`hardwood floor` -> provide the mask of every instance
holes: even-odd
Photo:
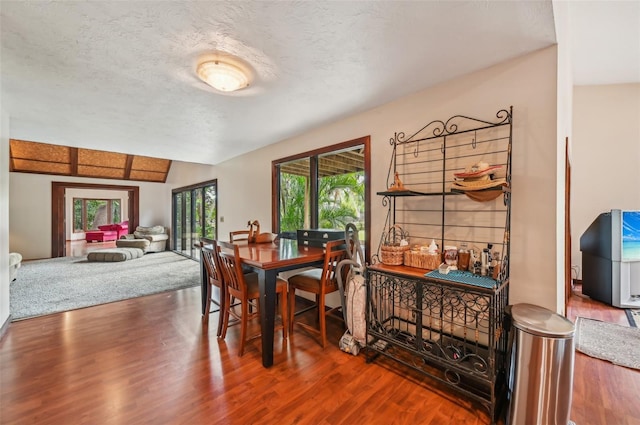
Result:
[[[574,371],[574,387],[571,418],[577,425],[598,424],[635,425],[640,424],[640,371],[614,365],[608,362],[592,358],[576,351]],[[624,310],[608,306],[603,303],[581,296],[581,289],[578,285],[575,289],[570,301],[568,311],[568,318],[574,321],[578,316],[629,326]]]
[[[366,364],[364,357],[345,354],[338,349],[337,342],[342,332],[341,323],[333,319],[328,324],[329,345],[324,351],[317,342],[297,328],[286,344],[276,332],[274,366],[268,370],[261,367],[260,339],[249,341],[244,357],[238,357],[239,328],[230,327],[226,341],[215,338],[217,314],[211,316],[209,324],[203,323],[199,312],[200,288],[191,288],[11,323],[0,345],[0,424],[351,424],[487,424],[489,420],[484,408],[458,399],[448,391],[439,389],[426,378],[410,373],[408,379],[392,371],[395,362]],[[640,424],[640,372],[614,365],[576,353],[572,418],[578,425],[601,424]],[[581,316],[627,324],[623,311],[574,295],[570,303],[569,318]]]

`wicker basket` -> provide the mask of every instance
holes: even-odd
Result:
[[[408,243],[408,235],[400,226],[393,225],[385,235],[385,239],[382,246],[380,248],[380,258],[381,262],[387,265],[402,265],[404,260],[404,253],[410,249],[410,245]],[[407,243],[406,245],[400,245],[400,240],[405,240]]]
[[[433,270],[438,268],[441,263],[441,255],[438,253],[432,254],[420,252],[412,251],[406,251],[404,254],[404,265],[417,268]]]
[[[402,265],[404,260],[404,253],[410,248],[408,245],[404,246],[396,245],[383,245],[381,248],[381,254],[380,256],[382,263],[389,265]]]

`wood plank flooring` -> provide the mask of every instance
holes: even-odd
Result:
[[[329,320],[329,346],[324,350],[298,327],[287,343],[282,341],[280,332],[276,333],[274,366],[268,370],[261,367],[260,339],[250,341],[243,357],[237,357],[239,328],[231,327],[225,340],[216,339],[217,314],[211,316],[209,325],[200,319],[200,288],[191,288],[11,323],[0,345],[0,424],[398,424],[486,424],[490,421],[484,408],[457,398],[450,391],[440,389],[426,378],[410,372],[406,378],[393,371],[395,364],[389,361],[367,364],[362,355],[356,357],[341,352],[336,345],[343,328],[339,321]],[[576,353],[572,418],[578,425],[601,424],[640,424],[640,373]],[[569,317],[583,316],[627,324],[623,311],[575,295],[571,299]]]

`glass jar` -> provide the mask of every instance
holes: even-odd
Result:
[[[470,253],[468,249],[468,244],[463,242],[462,244],[461,242],[460,248],[458,251],[458,265],[457,265],[459,270],[467,271],[469,267],[470,255]]]
[[[445,246],[444,251],[444,259],[445,263],[449,266],[457,266],[458,260],[458,252],[457,247],[453,246]]]

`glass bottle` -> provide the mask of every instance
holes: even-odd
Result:
[[[468,248],[468,244],[466,242],[462,242],[458,251],[458,269],[463,271],[467,271],[469,267],[470,253]]]

